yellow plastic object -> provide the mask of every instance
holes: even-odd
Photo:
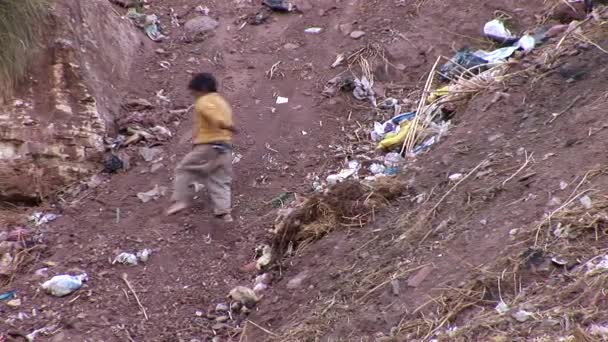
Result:
[[[437,89],[429,95],[428,100],[427,98],[428,103],[432,103],[433,102],[440,97],[447,95],[449,92],[449,86],[445,86]]]
[[[404,142],[408,132],[412,124],[412,120],[408,121],[405,121],[400,124],[400,131],[397,133],[388,133],[385,138],[379,143],[378,148],[387,149],[391,149],[397,145],[401,145]]]

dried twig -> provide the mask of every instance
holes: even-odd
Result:
[[[122,277],[123,281],[124,281],[131,292],[135,298],[138,305],[146,320],[148,320],[148,315],[147,315],[145,307],[142,304],[134,289],[130,283],[127,278],[127,274],[123,272]]]
[[[523,165],[514,173],[509,177],[503,181],[502,186],[503,187],[511,180],[528,166],[529,163],[532,158],[533,154],[533,151],[529,156],[527,152],[527,151],[524,150],[525,156],[525,161]]]

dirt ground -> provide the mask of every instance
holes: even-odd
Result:
[[[480,312],[492,311],[498,298],[507,297],[510,288],[498,284],[498,293],[484,293],[482,301],[452,313],[444,323],[424,326],[423,321],[441,320],[452,299],[442,291],[461,288],[473,280],[486,281],[486,271],[496,272],[493,261],[529,244],[528,229],[569,198],[579,182],[599,197],[608,181],[604,174],[606,126],[603,122],[608,55],[591,45],[578,48],[576,56],[564,57],[557,67],[535,79],[529,76],[513,79],[457,108],[448,135],[428,153],[410,161],[400,176],[409,190],[374,216],[374,221],[363,228],[339,229],[300,250],[273,270],[275,279],[257,307],[247,316],[232,317],[219,327],[214,309],[235,286],[252,284],[255,273],[243,271],[242,266],[254,260],[256,246],[268,241],[276,212],[270,201],[282,192],[312,193],[310,174],[323,174],[340,169],[345,158],[358,155],[342,147],[362,145],[375,112],[347,95],[328,98],[321,94],[325,82],[348,69],[330,67],[337,55],[373,43],[383,47],[391,67],[374,69],[378,92],[404,97],[420,89],[435,59],[466,45],[484,46],[480,29],[498,10],[513,15],[521,28],[533,28],[547,6],[541,2],[517,1],[433,1],[297,0],[301,13],[273,13],[263,25],[242,25],[244,19],[263,8],[257,1],[207,1],[203,4],[220,25],[203,39],[188,38],[182,23],[198,15],[199,0],[148,0],[148,11],[159,15],[166,40],[141,50],[125,91],[114,96],[154,100],[161,89],[171,103],[151,111],[149,120],[167,125],[176,135],[161,145],[162,167],[153,172],[132,146],[130,170],[112,175],[100,174],[100,185],[37,207],[6,211],[6,220],[40,210],[62,215],[56,220],[41,227],[45,244],[37,259],[29,262],[4,290],[16,290],[21,301],[20,307],[0,306],[0,316],[8,318],[26,312],[26,318],[0,323],[0,332],[25,333],[54,324],[61,332],[35,341],[345,341],[428,341],[441,331],[474,323]],[[190,119],[187,114],[170,114],[191,104],[186,88],[191,72],[210,71],[219,77],[222,92],[233,105],[239,130],[235,152],[243,156],[235,165],[235,223],[216,222],[203,205],[177,217],[164,217],[168,196],[143,204],[135,194],[160,186],[171,187],[172,168],[189,149]],[[86,272],[90,278],[84,287],[70,297],[54,298],[39,292],[39,284],[44,280],[34,271],[47,266],[49,275]],[[445,341],[528,341],[537,336],[509,321]],[[135,266],[111,265],[110,260],[121,251],[153,249],[149,262]],[[519,280],[537,290],[548,279],[569,276],[556,269]],[[570,317],[571,328],[605,322],[606,314],[589,318]],[[457,173],[467,174],[474,171],[455,191],[447,176]],[[146,312],[147,319],[122,278],[126,273]],[[358,40],[344,34],[345,24],[367,33]],[[528,56],[517,68],[522,69],[544,57],[540,54]],[[606,239],[595,239],[594,254],[601,255]],[[321,34],[305,34],[308,27],[323,27]],[[289,98],[288,104],[275,104],[276,95]],[[280,61],[271,80],[266,73]],[[495,92],[509,94],[493,102]],[[492,339],[514,329],[504,340]],[[607,47],[606,35],[595,43]],[[595,169],[593,179],[582,178]],[[421,218],[432,207],[432,216]],[[119,121],[131,114],[124,110]],[[418,202],[420,193],[428,200]]]

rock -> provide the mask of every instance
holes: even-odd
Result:
[[[213,330],[221,330],[229,328],[230,327],[226,324],[222,323],[216,323],[218,324],[214,324],[212,327]]]
[[[13,308],[21,306],[21,300],[18,298],[14,299],[13,299],[6,302],[6,305]]]
[[[313,9],[313,7],[310,1],[308,0],[293,0],[293,2],[297,9],[301,11],[309,11]]]
[[[150,162],[156,160],[158,156],[158,155],[162,153],[162,149],[158,148],[154,148],[142,147],[138,150],[140,155],[146,162]]]
[[[230,291],[229,296],[233,301],[239,302],[245,306],[249,307],[253,307],[259,301],[258,297],[252,289],[242,286],[238,286]]]
[[[222,323],[227,322],[230,318],[227,316],[219,316],[214,320],[217,322]]]
[[[358,30],[350,33],[350,37],[353,39],[359,39],[366,35],[367,34],[363,31]]]
[[[400,293],[400,285],[398,280],[397,279],[393,279],[391,282],[391,286],[393,295],[398,296]]]
[[[418,271],[415,275],[409,278],[407,282],[407,285],[411,287],[417,287],[430,275],[433,270],[433,266],[426,266]]]
[[[219,22],[208,16],[201,16],[191,19],[186,22],[184,26],[186,30],[192,33],[202,33],[216,29],[219,25]]]
[[[153,163],[150,167],[150,172],[153,173],[154,173],[159,170],[164,166],[162,163]]]
[[[289,50],[294,50],[300,47],[299,46],[299,45],[291,43],[286,43],[283,47],[284,49]]]
[[[308,271],[304,271],[302,272],[301,272],[293,278],[288,281],[287,286],[288,289],[295,289],[301,287],[306,279],[310,276]]]
[[[340,32],[345,36],[350,34],[353,30],[353,25],[350,23],[346,23],[344,24],[340,24],[339,27]]]
[[[218,312],[227,312],[229,310],[229,306],[228,305],[223,303],[220,303],[216,305],[215,311]]]
[[[145,99],[141,98],[136,98],[138,99],[130,99],[126,101],[123,105],[123,109],[124,108],[131,111],[140,111],[150,109],[152,109],[154,106],[151,102]]]

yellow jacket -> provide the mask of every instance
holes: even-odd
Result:
[[[200,97],[195,101],[194,110],[194,121],[193,144],[204,144],[216,142],[221,142],[230,143],[232,140],[232,132],[224,128],[233,127],[232,110],[229,104],[222,96],[217,93],[210,93]]]

